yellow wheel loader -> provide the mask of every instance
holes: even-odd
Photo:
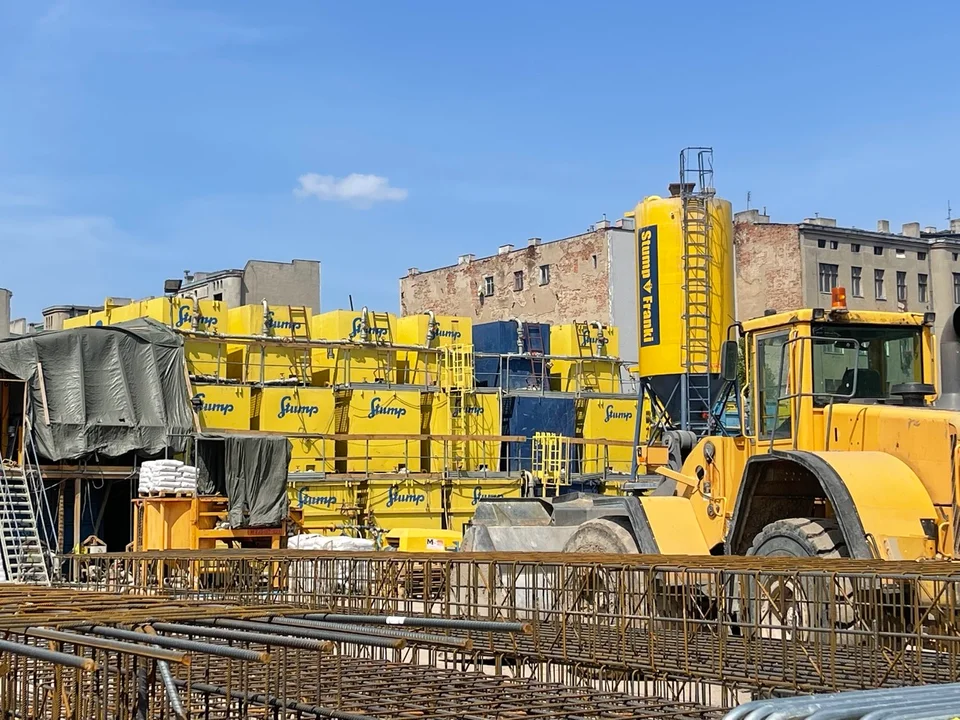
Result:
[[[773,314],[742,323],[740,344],[729,339],[722,348],[721,374],[725,380],[735,380],[739,346],[744,349],[745,381],[740,389],[741,434],[702,437],[692,445],[673,437],[675,447],[685,446],[672,463],[655,469],[664,480],[653,493],[631,497],[602,497],[578,494],[553,499],[482,501],[464,538],[465,551],[546,551],[640,553],[678,555],[732,554],[789,557],[842,557],[896,560],[957,557],[958,435],[960,412],[934,407],[936,375],[933,313],[848,311],[842,289],[836,289],[832,307]],[[957,359],[953,317],[947,331],[953,339],[944,359]]]

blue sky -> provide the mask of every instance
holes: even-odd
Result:
[[[38,319],[42,306],[63,303],[99,303],[106,296],[159,295],[163,279],[191,270],[241,267],[247,258],[322,260],[324,310],[345,306],[350,292],[356,304],[396,310],[399,278],[412,265],[423,269],[452,263],[460,253],[491,254],[499,244],[576,234],[606,213],[612,219],[676,178],[678,149],[691,144],[714,145],[718,191],[743,210],[747,193],[777,221],[791,222],[818,213],[858,227],[873,227],[878,218],[944,227],[949,199],[960,217],[960,89],[956,41],[960,3],[770,2],[686,3],[598,2],[186,2],[8,0],[0,4],[0,285],[13,290],[13,315]]]

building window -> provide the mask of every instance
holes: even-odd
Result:
[[[855,243],[851,244],[851,252],[855,253],[859,253],[861,248],[860,244],[858,243]]]
[[[597,270],[598,264],[598,258],[596,254],[592,255],[593,268]]]
[[[884,270],[878,270],[880,269],[874,271],[875,292],[875,296],[877,300],[885,300],[884,279]]]
[[[488,297],[494,295],[494,280],[493,276],[485,276],[484,279],[483,295]]]
[[[954,291],[954,303],[960,306],[960,273],[953,273]]]
[[[213,296],[213,300],[216,301],[222,301],[223,299],[223,294],[221,293],[215,293]]]
[[[839,245],[838,241],[831,241],[830,244],[830,249],[833,250],[837,250],[839,246]]]
[[[863,297],[862,292],[862,267],[853,266],[851,269],[851,288],[853,297]]]
[[[823,293],[830,293],[833,288],[837,287],[838,281],[838,265],[833,264],[819,263],[819,290]]]
[[[906,256],[905,250],[898,248],[896,249],[895,250],[895,254],[896,258],[900,259],[904,259]]]
[[[918,260],[923,261],[925,261],[927,257],[927,253],[925,252],[918,252],[917,255]]]
[[[960,253],[954,252],[952,254],[952,258],[954,262],[956,262],[960,256]]]
[[[539,283],[541,286],[549,284],[550,280],[550,265],[541,265],[539,268]]]
[[[826,247],[826,240],[824,239],[819,239],[817,240],[818,248],[822,249]]]
[[[906,273],[907,272],[899,271],[896,274],[897,296],[898,303],[907,303]]]
[[[524,286],[524,275],[522,270],[520,271],[514,271],[514,291],[522,291]]]
[[[882,246],[874,246],[873,251],[874,249],[874,255],[881,256],[883,255],[883,250]]]
[[[928,274],[918,274],[918,301],[925,304],[927,302]]]

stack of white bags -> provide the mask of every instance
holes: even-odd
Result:
[[[141,466],[139,481],[139,493],[180,492],[195,494],[197,490],[198,471],[196,467],[187,465],[177,460],[156,460],[144,462]]]

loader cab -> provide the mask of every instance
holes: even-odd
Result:
[[[935,368],[933,357],[933,314],[849,311],[844,308],[810,309],[770,315],[743,323],[744,373],[746,382],[741,390],[742,432],[753,445],[753,452],[788,448],[823,449],[831,412],[837,404],[921,405],[934,398]]]

